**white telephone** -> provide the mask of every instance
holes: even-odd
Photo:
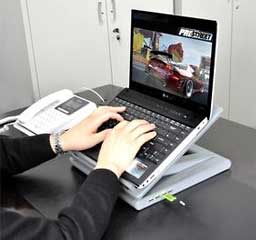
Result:
[[[68,129],[78,123],[96,109],[96,104],[90,101],[84,99],[78,96],[73,94],[70,90],[65,89],[51,94],[41,99],[35,103],[30,107],[23,112],[18,118],[16,122],[14,123],[14,127],[26,134],[30,136],[38,134],[49,133],[49,134],[54,133],[60,132]]]

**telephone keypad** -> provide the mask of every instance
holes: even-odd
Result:
[[[45,129],[51,129],[55,128],[58,123],[61,122],[64,116],[64,114],[54,109],[50,110],[48,108],[48,110],[41,113],[36,116],[31,123],[31,126],[32,128],[40,131],[41,129],[42,131]]]

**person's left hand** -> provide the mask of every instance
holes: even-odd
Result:
[[[107,129],[97,133],[98,128],[105,122],[110,119],[113,119],[119,121],[124,121],[123,117],[118,113],[125,111],[125,107],[115,107],[105,106],[98,108],[90,115],[78,124],[60,136],[60,140],[64,151],[79,151],[84,150],[90,148],[103,141],[106,137],[111,131],[113,129]]]

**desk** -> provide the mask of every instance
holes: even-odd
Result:
[[[161,202],[140,212],[138,212],[121,200],[117,201],[109,227],[103,239],[120,240],[148,239],[146,240],[166,239],[181,240],[185,239],[200,240],[212,240],[221,239],[226,240],[255,239],[256,233],[255,225],[256,221],[256,156],[255,152],[256,146],[256,130],[241,125],[221,118],[197,144],[230,159],[233,163],[231,170],[178,194],[178,197],[187,203],[186,207],[166,202]],[[2,206],[14,207],[26,215],[43,215],[54,219],[61,208],[68,205],[86,177],[77,170],[72,168],[67,155],[58,159],[52,160],[26,172],[14,178],[8,186],[9,191],[4,191]],[[116,94],[121,89],[110,85],[98,89],[107,100]],[[80,95],[93,100],[97,100],[91,93],[85,92]],[[25,196],[25,200],[19,196]]]

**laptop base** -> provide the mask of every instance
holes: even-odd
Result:
[[[141,210],[163,200],[163,195],[166,193],[176,194],[182,191],[208,179],[230,168],[231,166],[231,161],[206,149],[193,144],[186,153],[177,161],[166,170],[164,175],[159,177],[156,182],[153,183],[149,186],[143,189],[135,189],[132,191],[123,187],[120,197],[137,210]],[[72,152],[70,158],[72,165],[87,175],[94,169],[96,162],[90,158],[78,152]],[[206,127],[197,137],[197,141],[217,120],[220,116],[222,111],[221,107],[214,106],[213,111],[213,115]]]
[[[137,210],[141,210],[159,202],[163,200],[163,195],[167,193],[176,194],[193,186],[225,171],[231,168],[231,161],[219,155],[201,147],[197,145],[193,145],[186,154],[182,157],[167,170],[162,178],[143,196],[139,191],[137,196],[132,195],[128,192],[123,189],[120,194],[121,198],[130,205]],[[71,156],[71,161],[73,165],[84,173],[88,174],[92,171],[93,167],[87,162],[83,165],[81,161],[77,161]]]
[[[135,198],[129,194],[124,191],[121,192],[120,197],[126,202],[130,205],[137,210],[141,210],[159,202],[164,200],[163,195],[167,193],[176,194],[204,181],[227,170],[231,168],[231,161],[223,157],[205,149],[194,144],[190,149],[188,153],[186,154],[173,165],[169,168],[165,174],[146,195],[141,198]]]
[[[80,152],[72,152],[71,155],[70,160],[73,166],[74,166],[86,174],[89,174],[92,169],[94,169],[94,168],[96,164],[95,160],[90,157]],[[155,186],[155,184],[165,175],[163,174],[157,177],[152,183],[146,187],[141,189],[135,188],[128,188],[124,185],[122,183],[123,190],[125,191],[134,198],[140,199]],[[223,110],[220,106],[215,106],[214,105],[211,119],[210,119],[205,128],[203,128],[201,132],[197,135],[193,142],[190,146],[194,146],[192,144],[196,142],[202,135],[208,131],[213,124],[217,121],[221,114]],[[179,161],[180,157],[182,157],[182,152],[175,162]],[[187,151],[184,149],[183,153],[185,153],[185,155],[191,151]],[[174,165],[177,166],[182,166],[180,165]]]

